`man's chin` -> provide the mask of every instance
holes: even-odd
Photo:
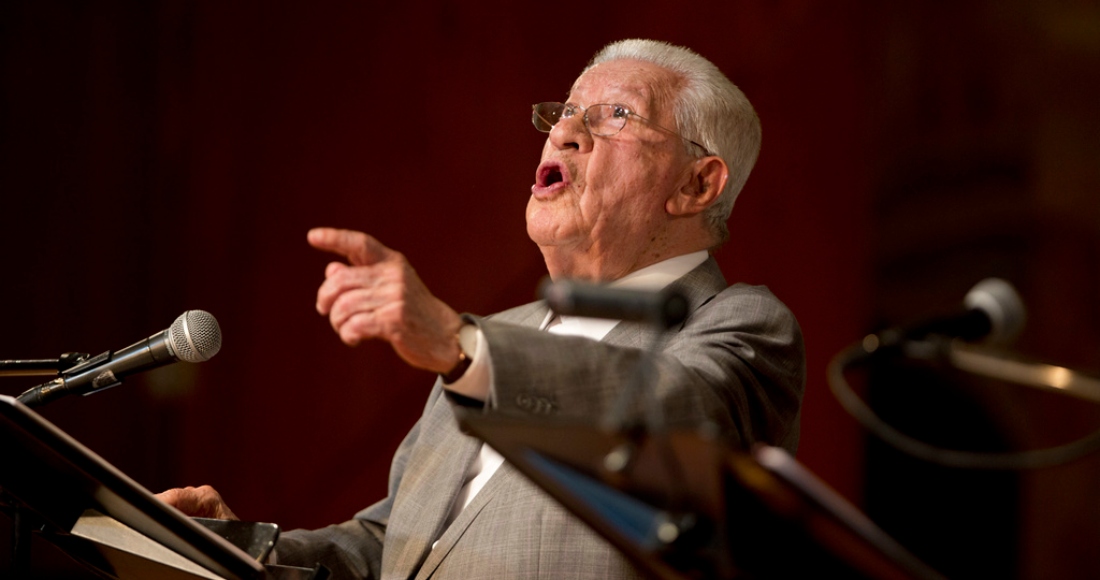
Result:
[[[562,224],[567,221],[562,219],[561,212],[552,206],[543,202],[536,201],[533,197],[528,205],[526,215],[527,232],[530,239],[540,246],[561,244],[569,238],[569,229]]]
[[[533,242],[545,251],[545,250],[559,247],[561,245],[561,241],[554,236],[541,231],[532,231],[529,227],[528,231],[528,235],[532,242]]]
[[[530,211],[527,220],[527,231],[529,238],[539,246],[556,247],[575,245],[582,237],[577,230],[576,225],[572,220],[562,220],[556,212],[548,211]]]

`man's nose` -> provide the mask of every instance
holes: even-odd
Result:
[[[569,117],[563,117],[555,124],[550,133],[549,138],[554,147],[560,150],[569,149],[574,149],[580,152],[586,152],[592,149],[593,139],[584,121],[584,114],[578,110],[577,113]]]

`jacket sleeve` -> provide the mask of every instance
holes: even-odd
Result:
[[[801,331],[792,313],[764,287],[737,285],[726,289],[693,311],[681,327],[670,332],[655,352],[645,349],[651,333],[640,324],[614,331],[626,340],[597,342],[581,337],[562,337],[492,319],[470,319],[482,329],[492,355],[490,407],[499,412],[522,415],[548,415],[587,420],[602,418],[617,404],[624,387],[632,391],[625,415],[638,421],[645,417],[645,400],[656,405],[666,423],[677,427],[712,422],[736,444],[747,447],[757,441],[781,446],[792,452],[797,448],[799,413],[805,382],[805,355]]]

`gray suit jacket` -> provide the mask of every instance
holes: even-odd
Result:
[[[482,330],[492,354],[490,408],[495,412],[530,416],[597,419],[610,407],[642,357],[652,357],[658,378],[654,393],[670,423],[697,424],[705,419],[718,425],[736,446],[762,441],[794,451],[797,445],[799,409],[804,388],[805,362],[801,333],[792,313],[765,288],[739,284],[729,288],[712,258],[673,284],[689,298],[690,315],[655,357],[645,351],[657,333],[644,325],[621,322],[599,344],[585,338],[559,336],[537,330],[549,310],[544,302],[533,303],[484,319],[470,317]],[[283,534],[276,548],[280,564],[309,566],[320,561],[332,570],[335,578],[433,579],[570,578],[634,578],[642,576],[612,547],[505,463],[447,529],[443,524],[481,443],[457,430],[453,404],[437,380],[421,417],[396,452],[391,468],[388,496],[344,523],[312,531],[296,530]]]

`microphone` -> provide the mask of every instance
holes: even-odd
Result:
[[[220,328],[215,318],[210,313],[200,310],[189,310],[178,317],[169,328],[116,352],[108,351],[84,361],[62,372],[57,379],[31,388],[16,398],[20,402],[31,407],[43,405],[56,399],[71,394],[89,395],[119,385],[125,377],[182,360],[188,362],[200,362],[210,359],[220,350],[222,340]]]
[[[561,315],[571,315],[587,317],[649,322],[667,329],[681,322],[687,317],[688,305],[686,298],[680,293],[667,290],[657,292],[616,288],[567,280],[558,282],[550,282],[543,285],[541,294],[555,312]]]
[[[1009,342],[1017,336],[1025,325],[1026,309],[1022,300],[1012,285],[1003,279],[989,277],[975,285],[964,298],[964,309],[954,314],[931,319],[906,327],[892,329],[882,333],[883,343],[890,344],[903,340],[916,340],[935,335],[957,338],[970,342],[982,340],[986,342],[1003,344]]]

